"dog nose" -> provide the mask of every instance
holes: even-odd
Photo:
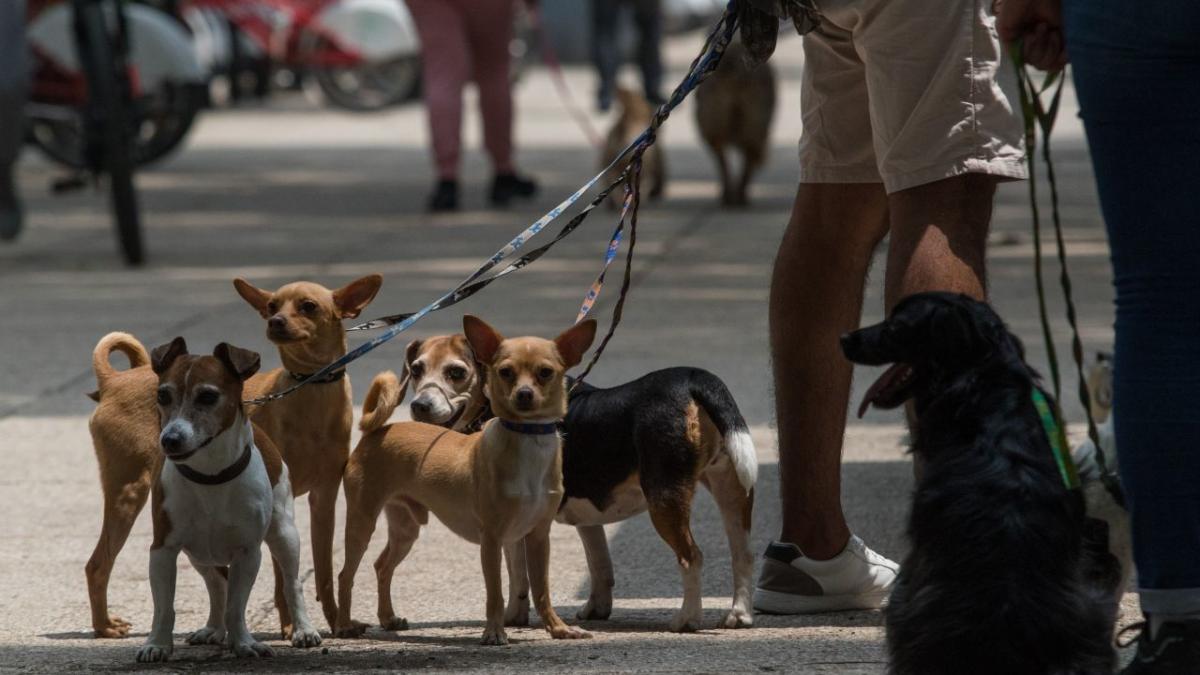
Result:
[[[268,319],[268,328],[276,330],[283,329],[286,325],[286,318],[281,315],[277,314]]]
[[[533,403],[534,393],[531,387],[521,387],[516,393],[516,400],[519,406],[528,406]]]
[[[161,436],[160,442],[163,449],[167,454],[176,454],[180,449],[183,443],[183,434],[176,431],[169,431]]]
[[[429,402],[423,399],[414,399],[410,404],[410,408],[414,416],[419,415],[426,415],[430,413],[432,408]]]

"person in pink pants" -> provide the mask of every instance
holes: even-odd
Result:
[[[484,144],[493,165],[494,176],[489,198],[493,205],[506,205],[513,197],[531,197],[537,190],[535,182],[518,174],[513,161],[513,106],[511,90],[509,44],[512,38],[516,0],[406,0],[416,24],[423,51],[423,87],[432,140],[433,157],[438,179],[429,203],[431,211],[455,210],[458,205],[458,175],[461,147],[462,91],[469,78],[477,84],[483,127]]]

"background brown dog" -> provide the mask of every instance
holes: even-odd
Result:
[[[748,186],[754,174],[766,160],[770,143],[770,130],[776,99],[774,72],[767,62],[752,69],[746,64],[744,47],[736,40],[729,45],[716,71],[709,76],[696,91],[696,119],[700,134],[714,154],[722,186],[721,203],[727,206],[748,206]],[[742,154],[743,163],[740,177],[734,181],[726,153],[728,149]]]

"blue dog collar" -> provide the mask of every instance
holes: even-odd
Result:
[[[504,428],[517,433],[531,435],[545,435],[556,434],[559,429],[559,422],[547,423],[528,423],[516,422],[501,418],[500,423]]]

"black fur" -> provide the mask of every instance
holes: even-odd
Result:
[[[1097,565],[1111,566],[1115,561],[1084,553],[1085,510],[1081,493],[1065,488],[1031,395],[1038,376],[1024,363],[1021,345],[991,308],[966,296],[927,292],[902,300],[887,321],[844,336],[843,349],[852,362],[873,365],[902,362],[914,370],[908,386],[888,397],[891,405],[912,397],[917,419],[912,450],[922,463],[908,527],[911,546],[885,612],[890,670],[894,675],[1051,675],[1111,673],[1115,661],[1111,642],[1115,608],[1109,589],[1096,586],[1096,579],[1112,580],[1113,575],[1094,571]]]
[[[573,391],[564,423],[563,445],[564,505],[569,498],[587,498],[601,512],[609,504],[613,490],[636,472],[648,500],[656,492],[695,482],[698,468],[694,450],[686,441],[686,408],[694,401],[704,409],[724,437],[731,430],[746,430],[746,425],[731,394],[723,382],[713,374],[699,368],[675,367],[655,371],[623,385],[602,389],[583,383]]]

